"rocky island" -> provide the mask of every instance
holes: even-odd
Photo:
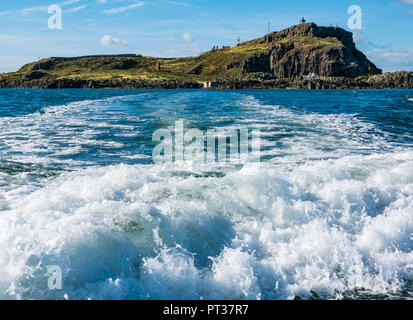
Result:
[[[126,89],[147,88],[215,88],[226,89],[271,88],[324,89],[340,89],[353,88],[357,89],[380,88],[413,88],[413,72],[382,73],[365,55],[356,48],[352,33],[337,27],[324,27],[311,23],[303,23],[278,32],[273,32],[257,39],[241,43],[234,47],[217,47],[196,57],[178,58],[163,58],[147,57],[137,54],[88,56],[67,58],[59,57],[51,57],[27,64],[16,72],[0,74],[0,88],[122,88]]]

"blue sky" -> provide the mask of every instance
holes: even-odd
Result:
[[[235,45],[239,36],[243,42],[266,34],[269,21],[273,32],[297,23],[302,16],[320,25],[337,25],[346,29],[349,16],[347,10],[350,5],[358,5],[362,8],[363,28],[355,33],[357,47],[367,54],[369,58],[385,71],[406,70],[413,71],[413,0],[342,0],[338,1],[312,0],[285,1],[271,0],[144,0],[64,0],[50,1],[19,0],[0,2],[0,72],[15,71],[25,63],[49,56],[75,56],[95,54],[137,53],[161,57],[192,56],[208,50],[215,45]],[[53,4],[59,4],[63,11],[62,30],[52,30],[48,29],[48,7]]]

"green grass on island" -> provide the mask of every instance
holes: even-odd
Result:
[[[159,58],[143,56],[139,54],[119,55],[100,55],[68,58],[58,57],[45,58],[25,65],[16,72],[9,73],[0,75],[8,80],[17,80],[29,77],[46,79],[48,78],[61,79],[98,80],[139,80],[169,80],[192,81],[204,81],[238,79],[245,79],[245,74],[241,64],[249,57],[270,51],[276,43],[267,42],[264,37],[241,43],[234,47],[223,47],[205,52],[196,57],[174,58]],[[293,41],[297,48],[310,46],[324,48],[342,45],[336,38],[319,38],[308,36],[301,37],[284,38],[277,42],[283,44]]]

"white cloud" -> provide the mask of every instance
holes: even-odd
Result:
[[[2,11],[1,13],[0,11],[0,16],[9,14],[11,12],[7,11]]]
[[[109,35],[105,35],[100,39],[100,43],[105,46],[118,45],[128,45],[128,42],[125,40],[121,40],[117,38],[113,37]]]
[[[186,33],[182,35],[182,39],[187,42],[191,41],[192,40],[192,36],[188,33]]]
[[[378,67],[382,68],[386,71],[395,71],[399,70],[408,71],[413,71],[413,48],[407,48],[405,49],[376,49],[366,52],[367,57],[375,63]]]
[[[142,6],[146,3],[141,1],[127,6],[120,7],[109,9],[103,10],[102,13],[113,14],[121,13],[122,12],[132,10],[134,9]]]
[[[107,2],[107,0],[95,0],[100,4],[106,4]]]
[[[399,2],[407,4],[413,4],[413,0],[399,0]]]
[[[83,9],[87,7],[87,5],[81,5],[83,6],[80,6],[70,9],[64,11],[68,13],[75,12],[76,12]]]

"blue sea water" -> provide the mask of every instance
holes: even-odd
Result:
[[[276,90],[44,90],[0,89],[0,299],[272,299],[413,298],[413,90],[342,90],[338,91]],[[158,129],[173,129],[177,120],[184,120],[185,130],[195,128],[204,131],[215,128],[261,130],[261,161],[196,167],[188,163],[154,164],[152,135]],[[55,291],[49,289],[47,268],[53,265],[60,266],[63,274],[63,289]]]

